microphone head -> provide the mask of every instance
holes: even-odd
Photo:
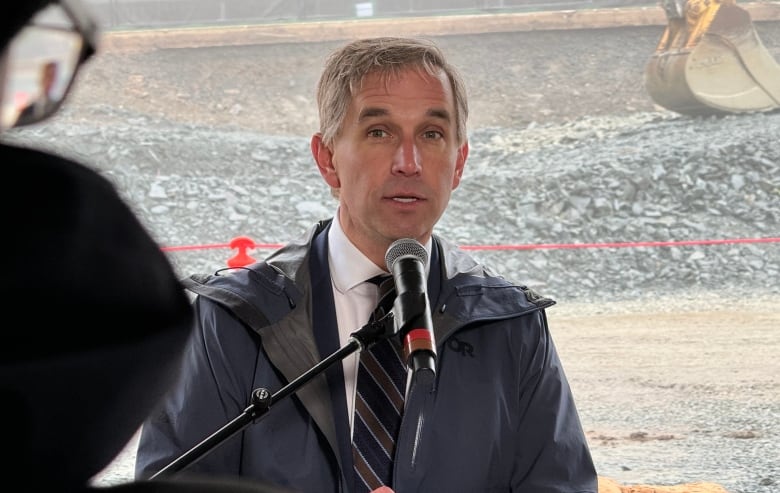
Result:
[[[385,258],[386,264],[388,271],[393,272],[393,266],[398,259],[411,256],[416,258],[422,262],[423,266],[427,266],[428,262],[428,255],[427,251],[423,245],[414,239],[408,238],[403,238],[395,241],[390,245],[386,253]]]

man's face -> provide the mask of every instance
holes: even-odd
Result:
[[[434,77],[413,69],[407,69],[399,77],[383,78],[375,74],[368,75],[349,106],[341,131],[330,148],[326,148],[316,135],[312,141],[312,149],[323,177],[330,186],[339,189],[340,209],[339,219],[349,239],[380,266],[384,265],[384,255],[391,242],[399,238],[413,238],[424,244],[429,238],[434,226],[446,209],[451,193],[459,184],[468,151],[468,143],[458,144],[456,133],[456,115],[452,90],[444,73]]]
[[[50,62],[45,65],[43,71],[42,81],[42,85],[47,95],[53,87],[56,80],[57,70],[57,64]]]

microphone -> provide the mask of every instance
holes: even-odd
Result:
[[[421,371],[426,372],[432,379],[435,375],[436,352],[429,300],[426,289],[427,283],[426,268],[428,261],[428,253],[422,245],[414,239],[404,238],[394,241],[389,247],[385,256],[386,265],[394,280],[397,294],[393,307],[396,328],[403,342],[403,351],[407,366],[416,374]]]

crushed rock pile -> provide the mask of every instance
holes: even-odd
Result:
[[[634,298],[697,291],[780,293],[780,243],[759,241],[780,236],[780,113],[689,118],[666,112],[649,112],[620,117],[584,117],[565,124],[530,124],[522,128],[479,128],[470,133],[471,151],[462,183],[437,229],[506,276],[554,298],[581,301]],[[259,244],[279,244],[297,237],[315,221],[331,216],[336,206],[312,161],[307,138],[262,135],[239,128],[187,125],[102,107],[112,118],[69,120],[67,111],[52,121],[10,133],[4,139],[45,147],[94,165],[115,183],[163,247],[202,246],[169,254],[182,275],[221,269],[235,252],[225,246],[236,236],[248,236]],[[270,253],[269,249],[249,250],[258,259]]]

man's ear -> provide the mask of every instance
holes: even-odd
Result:
[[[456,161],[455,172],[453,177],[452,188],[453,190],[457,188],[460,182],[468,155],[469,151],[469,147],[468,142],[464,142],[458,150]]]
[[[312,138],[310,145],[312,154],[321,175],[327,184],[332,188],[336,189],[340,188],[340,181],[338,177],[336,169],[333,162],[333,152],[323,141],[321,133],[315,133]]]

